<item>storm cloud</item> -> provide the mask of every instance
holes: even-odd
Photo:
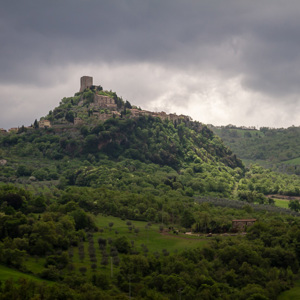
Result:
[[[42,1],[34,0],[22,1],[10,0],[2,4],[0,15],[0,127],[28,125],[58,105],[61,98],[73,95],[79,88],[79,78],[83,75],[94,76],[94,84],[100,84],[106,89],[111,89],[132,103],[147,109],[187,114],[204,123],[284,127],[299,124],[300,62],[299,48],[300,40],[300,1],[247,1],[159,0],[117,0],[113,1],[91,0],[64,0]]]

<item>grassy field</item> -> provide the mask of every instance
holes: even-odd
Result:
[[[300,299],[300,280],[299,280],[295,282],[294,288],[291,289],[280,294],[278,298],[278,300],[296,300]]]
[[[289,200],[279,199],[274,199],[276,207],[277,206],[283,208],[288,208]]]
[[[26,257],[24,263],[24,264],[28,270],[30,270],[32,273],[37,274],[41,272],[43,270],[46,259],[42,257]]]
[[[285,164],[290,165],[300,165],[300,157],[286,161],[282,162]]]
[[[21,277],[26,279],[31,280],[42,282],[47,282],[33,275],[23,273],[14,269],[12,269],[2,265],[0,265],[0,282],[3,281],[10,279],[17,280]]]
[[[189,237],[180,232],[178,236],[172,233],[165,235],[160,233],[160,224],[153,224],[146,229],[147,222],[135,221],[131,221],[133,227],[138,228],[139,232],[134,234],[134,229],[131,232],[128,228],[125,221],[117,218],[111,217],[98,216],[96,220],[96,225],[101,229],[103,229],[103,233],[94,234],[95,236],[100,237],[100,235],[105,238],[117,238],[118,236],[125,235],[134,242],[137,247],[141,246],[142,244],[147,245],[150,252],[156,251],[160,252],[164,249],[166,249],[170,252],[178,251],[182,251],[186,249],[201,247],[209,241],[207,240],[201,240],[194,237]],[[112,222],[114,224],[113,226],[110,231],[108,224]],[[115,232],[119,232],[116,234]]]

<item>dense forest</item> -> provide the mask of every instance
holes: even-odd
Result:
[[[53,126],[43,129],[36,120],[31,128],[20,127],[18,132],[0,134],[0,271],[10,275],[0,277],[0,299],[129,299],[261,299],[276,299],[280,293],[293,287],[299,273],[300,251],[300,229],[299,216],[300,178],[296,175],[278,173],[254,164],[247,169],[240,159],[204,124],[185,119],[172,121],[150,116],[131,117],[131,104],[110,91],[103,91],[102,87],[93,87],[66,99],[43,119],[51,121]],[[113,114],[105,121],[96,118],[90,105],[96,92],[114,99],[119,115]],[[236,229],[232,221],[238,219],[256,219],[254,226]],[[289,209],[276,206],[276,196],[287,197]],[[79,117],[84,122],[74,125],[74,118]],[[102,113],[109,114],[104,108]]]

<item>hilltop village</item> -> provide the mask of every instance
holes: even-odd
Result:
[[[93,85],[93,77],[87,76],[83,76],[80,80],[80,90],[75,95],[77,102],[72,99],[72,106],[67,102],[68,98],[64,98],[60,103],[60,107],[58,107],[49,113],[46,117],[42,117],[39,122],[27,127],[22,127],[28,129],[32,129],[36,127],[44,128],[68,126],[74,126],[88,124],[97,122],[98,120],[105,121],[111,118],[137,118],[141,116],[147,116],[158,117],[164,120],[168,120],[173,122],[181,120],[188,121],[192,121],[191,117],[185,115],[169,114],[163,112],[151,112],[131,105],[128,101],[124,102],[111,92],[103,91],[102,87]],[[69,112],[62,113],[61,105],[68,104]],[[20,128],[10,128],[7,132],[16,132],[20,130]],[[6,133],[7,131],[1,128],[0,133]]]
[[[81,81],[80,92],[82,93],[88,89],[96,90],[93,101],[89,106],[93,111],[93,115],[98,116],[99,119],[104,121],[105,120],[112,117],[113,114],[116,118],[117,117],[121,116],[120,110],[118,108],[116,101],[112,97],[104,95],[103,94],[100,86],[93,86],[93,78],[88,76],[82,76]],[[140,109],[134,106],[128,105],[127,109],[129,110],[128,117],[131,118],[148,115],[149,116],[158,117],[164,120],[177,121],[181,119],[184,120],[191,121],[191,118],[189,116],[172,114],[167,114],[164,112],[152,112]],[[80,106],[84,105],[84,101],[83,96],[78,104]],[[101,112],[101,109],[106,109],[107,111],[105,113]],[[75,123],[80,122],[78,118],[75,121]]]

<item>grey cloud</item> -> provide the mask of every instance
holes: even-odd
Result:
[[[280,1],[265,0],[260,2],[231,0],[217,2],[209,0],[117,0],[113,1],[93,0],[60,0],[49,1],[29,0],[25,1],[11,0],[2,5],[0,13],[0,37],[2,42],[0,46],[0,81],[2,85],[11,83],[28,85],[35,84],[39,86],[54,86],[59,82],[66,80],[66,72],[54,72],[60,69],[72,65],[106,64],[110,65],[151,64],[159,66],[174,73],[185,73],[192,74],[196,77],[215,72],[225,80],[241,76],[244,89],[263,94],[275,103],[287,101],[298,104],[299,82],[300,57],[298,53],[300,25],[300,3],[294,0]],[[196,81],[190,86],[186,86],[184,93],[193,92],[202,93]],[[173,97],[174,101],[184,95],[180,92]]]

